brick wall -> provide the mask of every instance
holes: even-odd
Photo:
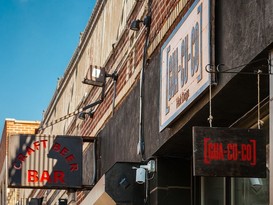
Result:
[[[7,145],[6,140],[6,134],[7,136],[6,131],[6,126],[5,124],[2,134],[0,148],[0,170],[2,170],[4,161],[5,160],[6,152],[6,143]]]
[[[126,30],[117,45],[116,44],[112,55],[107,62],[105,67],[112,68],[114,67],[118,72],[119,77],[118,78],[116,90],[117,98],[115,109],[119,109],[119,107],[130,91],[137,85],[142,64],[143,53],[145,38],[145,31],[143,32],[139,31],[138,33],[128,30]],[[192,3],[192,0],[182,0],[166,1],[152,0],[152,20],[149,38],[149,47],[148,58],[162,45],[175,26],[180,22],[181,17]],[[100,104],[94,114],[93,118],[89,118],[80,124],[80,135],[87,136],[93,136],[97,134],[98,128],[101,129],[111,116],[112,110],[113,83],[111,81],[107,83],[107,89],[108,91],[104,102]],[[139,1],[139,2],[128,20],[128,26],[133,19],[139,19],[139,15],[142,18],[147,15],[147,7],[146,9],[146,13],[140,14],[142,7],[145,7],[145,1]],[[85,198],[85,194],[82,192],[78,192],[77,205]],[[93,102],[92,97],[86,101],[86,104]],[[125,49],[128,52],[124,52]]]
[[[13,119],[6,119],[5,122],[4,128],[2,132],[2,137],[0,147],[0,167],[2,170],[4,159],[5,159],[5,155],[8,154],[7,146],[8,144],[8,138],[10,135],[19,134],[35,134],[36,129],[39,127],[40,123],[41,122],[35,121],[20,121]]]
[[[142,65],[143,52],[145,39],[146,30],[141,30],[138,32],[130,31],[129,26],[133,19],[143,19],[147,14],[147,0],[145,1],[136,1],[137,3],[127,21],[127,27],[113,47],[112,52],[107,61],[102,63],[110,74],[113,70],[117,70],[119,75],[117,83],[115,109],[119,109],[124,99],[139,82],[139,76]],[[151,57],[153,53],[159,48],[172,30],[180,20],[182,16],[193,1],[194,0],[179,0],[167,1],[153,0],[151,5],[152,19],[149,41],[148,57]],[[106,96],[104,100],[96,109],[93,118],[88,118],[84,121],[80,121],[75,117],[69,126],[67,134],[75,134],[85,136],[96,136],[98,132],[102,129],[112,115],[113,80],[107,78],[106,89]],[[81,105],[81,107],[90,104],[97,100],[95,97],[98,97],[98,93],[101,92],[101,88],[97,88],[93,87],[87,97]],[[86,194],[83,192],[77,192],[77,204],[79,204],[84,198]]]
[[[17,134],[34,134],[36,129],[39,127],[39,122],[23,121],[10,120],[6,120],[6,125],[7,133],[8,135]]]
[[[111,56],[105,64],[105,68],[115,68],[118,72],[119,75],[116,87],[116,96],[115,109],[118,109],[123,100],[138,81],[139,75],[142,65],[143,52],[145,37],[145,31],[134,32],[127,29],[116,44]],[[149,38],[148,58],[150,58],[155,50],[159,48],[163,43],[174,28],[179,22],[184,14],[192,3],[194,0],[182,0],[166,1],[152,0],[151,11],[152,20]],[[96,134],[107,121],[111,117],[112,111],[113,84],[110,79],[106,85],[107,89],[106,96],[103,103],[98,106],[94,114],[93,118],[89,118],[85,121],[81,122],[80,127],[80,135],[88,136]],[[139,1],[127,22],[129,28],[131,20],[138,19],[143,19],[147,14],[148,9],[145,1]],[[93,95],[91,94],[89,99],[87,99],[85,103],[86,105],[94,102]],[[102,88],[94,88],[98,90]],[[73,133],[73,129],[69,132]]]

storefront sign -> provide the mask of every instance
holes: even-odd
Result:
[[[176,118],[199,96],[200,96],[209,85],[210,80],[209,75],[205,70],[205,66],[210,63],[210,9],[209,0],[196,0],[173,32],[162,47],[161,50],[161,85],[160,108],[160,131],[166,127]]]
[[[216,176],[251,177],[265,177],[266,171],[266,143],[265,136],[263,135],[261,130],[255,129],[218,128],[199,127],[193,127],[193,149],[194,171],[194,175],[199,176]]]
[[[78,188],[82,186],[82,146],[83,142],[81,137],[69,136],[49,136],[27,135],[15,135],[9,137],[8,184],[9,187],[41,188],[53,189],[60,188]]]

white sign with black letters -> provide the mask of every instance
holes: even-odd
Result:
[[[209,85],[210,81],[210,76],[205,70],[205,66],[210,63],[210,11],[209,0],[196,0],[184,16],[178,25],[162,47],[161,50],[161,76],[160,117],[160,132],[165,128],[175,119],[199,96],[200,96]]]

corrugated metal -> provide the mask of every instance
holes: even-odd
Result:
[[[9,148],[10,152],[8,158],[8,183],[9,187],[48,188],[77,188],[81,187],[82,183],[82,138],[75,136],[52,136],[30,135],[14,135],[10,137],[9,144]]]

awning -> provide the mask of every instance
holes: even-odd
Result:
[[[135,182],[136,174],[136,170],[132,167],[137,167],[141,164],[138,163],[126,162],[118,162],[110,168],[100,179],[80,205],[105,205],[128,204],[143,204],[144,198],[144,185],[141,185]]]
[[[115,201],[106,193],[105,186],[105,176],[104,174],[95,186],[87,196],[81,204],[82,205],[116,205]]]

